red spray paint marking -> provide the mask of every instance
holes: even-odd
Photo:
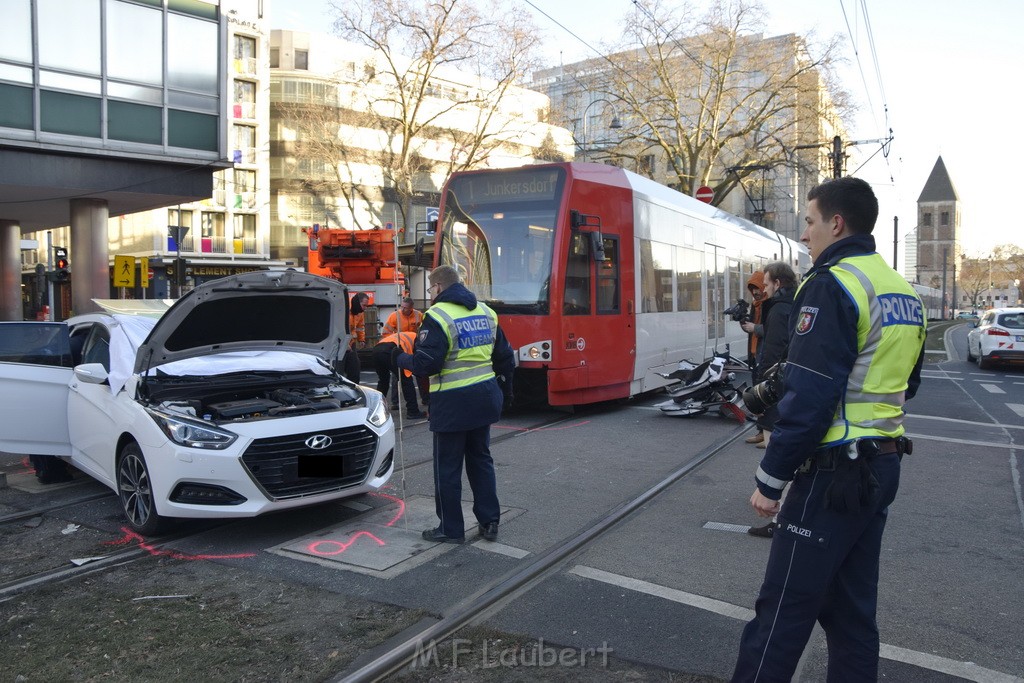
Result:
[[[491,426],[494,429],[502,429],[525,432],[532,431],[555,431],[574,428],[588,424],[589,424],[590,420],[586,420],[568,425],[553,427],[542,427],[538,428],[509,426],[495,424]]]
[[[369,537],[381,547],[387,545],[384,541],[369,531],[361,530],[353,534],[347,542],[328,540],[318,540],[311,543],[306,547],[307,552],[317,555],[326,556],[335,556],[344,553],[359,537]],[[405,513],[405,502],[400,498],[381,492],[369,494],[390,500],[398,505],[398,509],[392,519],[384,525],[391,528]]]
[[[164,556],[179,560],[208,560],[231,559],[241,559],[255,557],[256,553],[247,553],[220,555],[207,554],[193,555],[171,550],[158,549],[147,543],[141,535],[123,526],[121,530],[126,534],[119,540],[102,542],[106,545],[129,545],[135,542],[138,546],[153,556]]]

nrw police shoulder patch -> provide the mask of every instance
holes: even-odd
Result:
[[[813,327],[819,309],[816,307],[805,306],[800,309],[795,330],[796,334],[801,335],[807,334]]]

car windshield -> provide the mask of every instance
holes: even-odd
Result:
[[[565,173],[562,168],[542,168],[510,171],[506,173],[469,174],[452,178],[447,189],[442,227],[442,245],[440,263],[453,265],[459,271],[465,285],[478,297],[500,313],[547,313],[549,306],[549,284],[554,246],[554,232]]]

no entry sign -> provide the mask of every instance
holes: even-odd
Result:
[[[714,192],[711,187],[705,186],[701,186],[696,190],[695,197],[701,201],[710,204],[714,197]]]

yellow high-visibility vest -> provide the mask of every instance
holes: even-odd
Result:
[[[471,311],[460,305],[444,302],[433,304],[424,314],[437,321],[447,336],[449,349],[440,373],[429,378],[430,392],[434,392],[455,389],[485,381],[494,377],[491,358],[498,325],[497,314],[481,302]]]
[[[819,447],[827,447],[867,437],[894,438],[903,435],[903,406],[909,377],[921,351],[926,333],[926,316],[921,300],[913,288],[876,253],[846,257],[830,267],[830,271],[854,302],[858,312],[857,333],[858,355],[832,422]]]

